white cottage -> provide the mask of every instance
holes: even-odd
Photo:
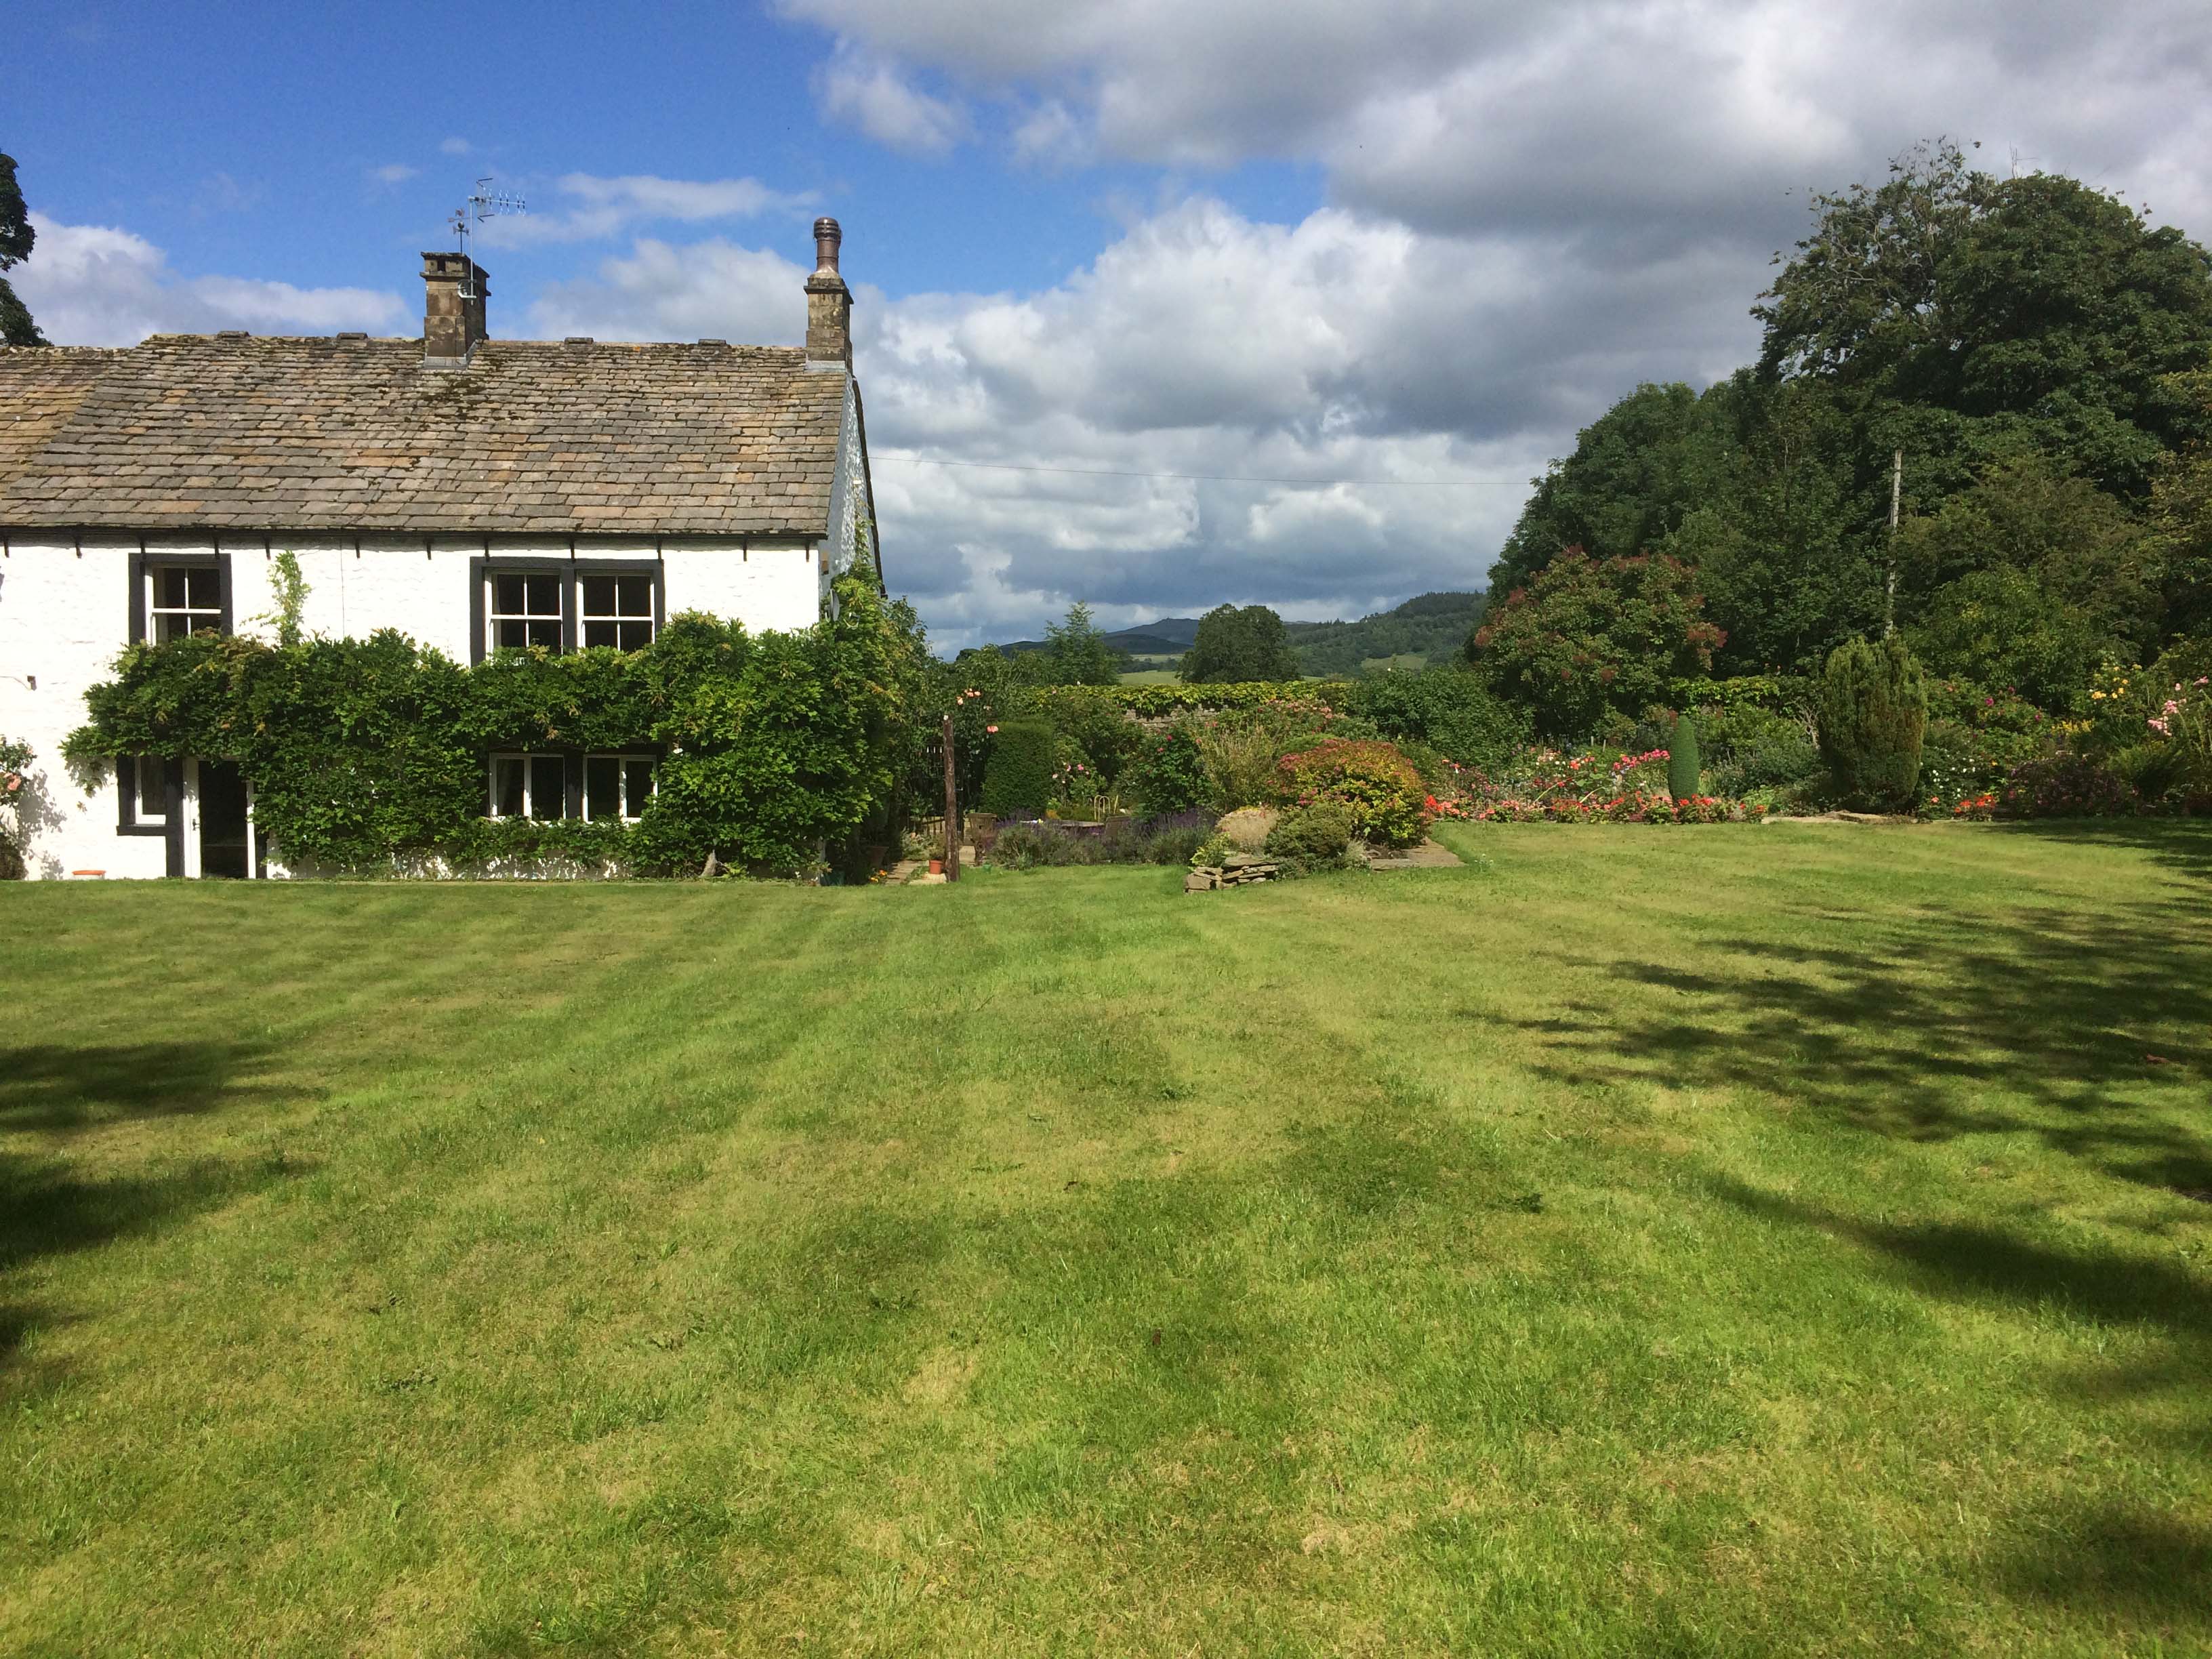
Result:
[[[268,875],[272,866],[255,832],[250,788],[229,762],[123,761],[100,780],[72,780],[60,762],[61,740],[85,718],[84,696],[126,642],[270,627],[276,555],[292,551],[307,582],[307,629],[341,637],[392,628],[466,662],[505,645],[641,647],[671,613],[701,611],[761,630],[805,629],[823,616],[832,580],[863,556],[880,572],[860,396],[851,369],[850,294],[838,270],[839,226],[818,220],[805,347],[493,340],[486,332],[486,274],[459,253],[425,253],[422,338],[156,336],[131,349],[0,348],[0,737],[29,742],[36,756],[20,802],[30,874],[50,878]],[[485,811],[541,817],[633,813],[651,778],[645,757],[567,755],[489,758]]]

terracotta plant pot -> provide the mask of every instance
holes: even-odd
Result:
[[[942,874],[944,870],[944,860],[940,857],[933,857],[928,861],[928,872],[932,874]]]

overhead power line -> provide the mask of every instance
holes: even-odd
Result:
[[[994,470],[1073,476],[1107,477],[1202,482],[1219,482],[1310,487],[1487,487],[1528,488],[1528,481],[1522,479],[1447,479],[1315,478],[1193,474],[1176,472],[1079,468],[944,459],[886,453],[873,458],[878,462],[894,462],[967,470]]]

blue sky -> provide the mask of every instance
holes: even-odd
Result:
[[[947,646],[1029,632],[1079,598],[1114,622],[1256,599],[1297,616],[1354,614],[1431,587],[1478,586],[1536,470],[1639,380],[1714,378],[1753,351],[1749,307],[1775,250],[1802,233],[1808,191],[1878,174],[1887,156],[1936,133],[1984,142],[1984,161],[2087,176],[2202,235],[2212,224],[2201,161],[2212,134],[2212,10],[2196,0],[1985,6],[1950,0],[1803,7],[1791,0],[1068,0],[1048,9],[1009,0],[786,0],[769,9],[711,6],[36,7],[10,23],[10,92],[0,123],[43,236],[17,287],[58,341],[108,344],[163,329],[415,331],[417,251],[446,244],[445,218],[482,173],[529,198],[531,212],[484,236],[495,334],[796,340],[812,216],[842,219],[890,567]]]

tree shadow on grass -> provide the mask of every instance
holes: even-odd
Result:
[[[283,1172],[280,1164],[199,1158],[122,1174],[88,1174],[78,1151],[105,1127],[153,1118],[202,1113],[277,1092],[252,1079],[266,1056],[259,1046],[234,1041],[94,1047],[36,1045],[0,1049],[0,1133],[11,1139],[0,1147],[0,1273],[149,1231],[210,1208]],[[0,1302],[0,1369],[15,1358],[28,1330],[67,1316],[12,1296]]]
[[[1892,916],[1806,914],[1798,937],[1700,942],[1694,967],[1649,960],[1577,964],[1680,999],[1659,1010],[1647,998],[1565,1007],[1524,1026],[1547,1045],[1537,1072],[1565,1083],[1638,1080],[1692,1088],[1742,1087],[1771,1093],[1874,1132],[1925,1141],[1976,1133],[2034,1132],[2052,1147],[2118,1177],[2191,1194],[2212,1190],[2212,1143],[2200,1126],[2212,1072],[2212,945],[2193,906],[2151,901],[2087,911],[2028,907],[2002,915],[1923,909]],[[1847,945],[1818,942],[1841,921],[1857,933]]]
[[[2124,848],[2145,854],[2167,871],[2199,880],[2212,881],[2212,821],[2201,819],[2115,818],[2074,821],[2033,821],[2001,824],[1987,833],[2067,844]]]
[[[2203,1462],[2207,1451],[2202,1380],[2212,1369],[2212,1285],[2171,1261],[2027,1239],[1998,1229],[1954,1222],[1902,1223],[1844,1216],[1725,1177],[1704,1183],[1717,1198],[1771,1222],[1808,1228],[1863,1247],[1905,1284],[1935,1298],[2026,1310],[2060,1309],[2078,1320],[2147,1330],[2166,1340],[2160,1359],[2119,1373],[2061,1380],[2062,1391],[2109,1405],[2166,1394],[2184,1402],[2185,1421],[2160,1419],[2176,1455]],[[2029,1540],[1994,1565],[1997,1582],[2013,1596],[2048,1601],[2105,1624],[2212,1632],[2212,1529],[2181,1513],[2118,1502],[2088,1489],[2039,1510]]]

